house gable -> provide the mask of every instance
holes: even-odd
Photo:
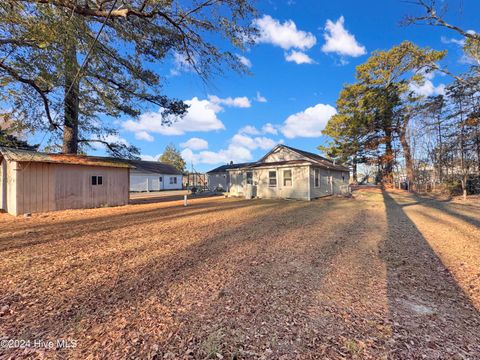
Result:
[[[259,162],[265,163],[269,163],[285,161],[299,160],[310,161],[308,158],[296,152],[291,149],[281,145],[279,145],[263,157]]]

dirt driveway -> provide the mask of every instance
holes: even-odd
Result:
[[[18,349],[19,342],[1,342],[0,358],[93,358],[118,359],[129,358],[176,359],[180,358],[317,359],[369,358],[374,359],[480,359],[480,205],[443,203],[402,193],[384,193],[373,191],[357,193],[355,199],[326,199],[310,202],[224,199],[212,198],[192,200],[189,208],[183,208],[180,202],[133,205],[118,208],[62,212],[19,219],[0,215],[0,339],[22,340],[27,349]],[[44,349],[49,341],[53,341],[55,349]]]

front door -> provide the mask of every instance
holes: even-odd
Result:
[[[159,179],[159,190],[163,190],[164,188],[164,181],[163,176],[160,176]]]

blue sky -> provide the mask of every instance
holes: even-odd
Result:
[[[123,118],[117,123],[121,140],[139,146],[144,159],[156,159],[168,143],[172,143],[181,149],[190,169],[192,163],[196,170],[205,171],[230,161],[240,162],[257,160],[278,142],[310,151],[316,151],[316,147],[324,141],[321,131],[331,115],[335,113],[335,102],[343,84],[354,82],[355,66],[366,61],[372,51],[389,48],[406,39],[438,50],[447,49],[449,53],[442,65],[455,72],[467,69],[459,41],[463,40],[459,34],[443,28],[426,26],[401,26],[400,22],[405,15],[418,13],[420,9],[401,0],[337,1],[305,1],[281,0],[258,2],[259,16],[257,24],[261,31],[256,45],[241,54],[253,75],[246,75],[228,72],[205,83],[177,58],[173,57],[155,69],[166,78],[164,91],[167,95],[185,100],[191,106],[188,115],[170,128],[161,127],[158,109],[153,108],[138,119]],[[479,30],[478,18],[480,3],[466,0],[449,2],[447,20],[466,29]],[[438,74],[428,79],[419,92],[428,95],[441,93],[445,84],[452,80]]]

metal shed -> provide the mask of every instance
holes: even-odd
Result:
[[[131,165],[120,159],[76,155],[54,154],[7,148],[0,148],[0,209],[14,215],[80,208],[91,208],[105,206],[115,206],[128,204],[129,198],[129,173]]]
[[[183,186],[182,181],[183,174],[172,165],[156,161],[129,160],[125,160],[126,162],[134,167],[130,173],[130,191],[140,192],[145,191],[157,191],[182,189]]]

